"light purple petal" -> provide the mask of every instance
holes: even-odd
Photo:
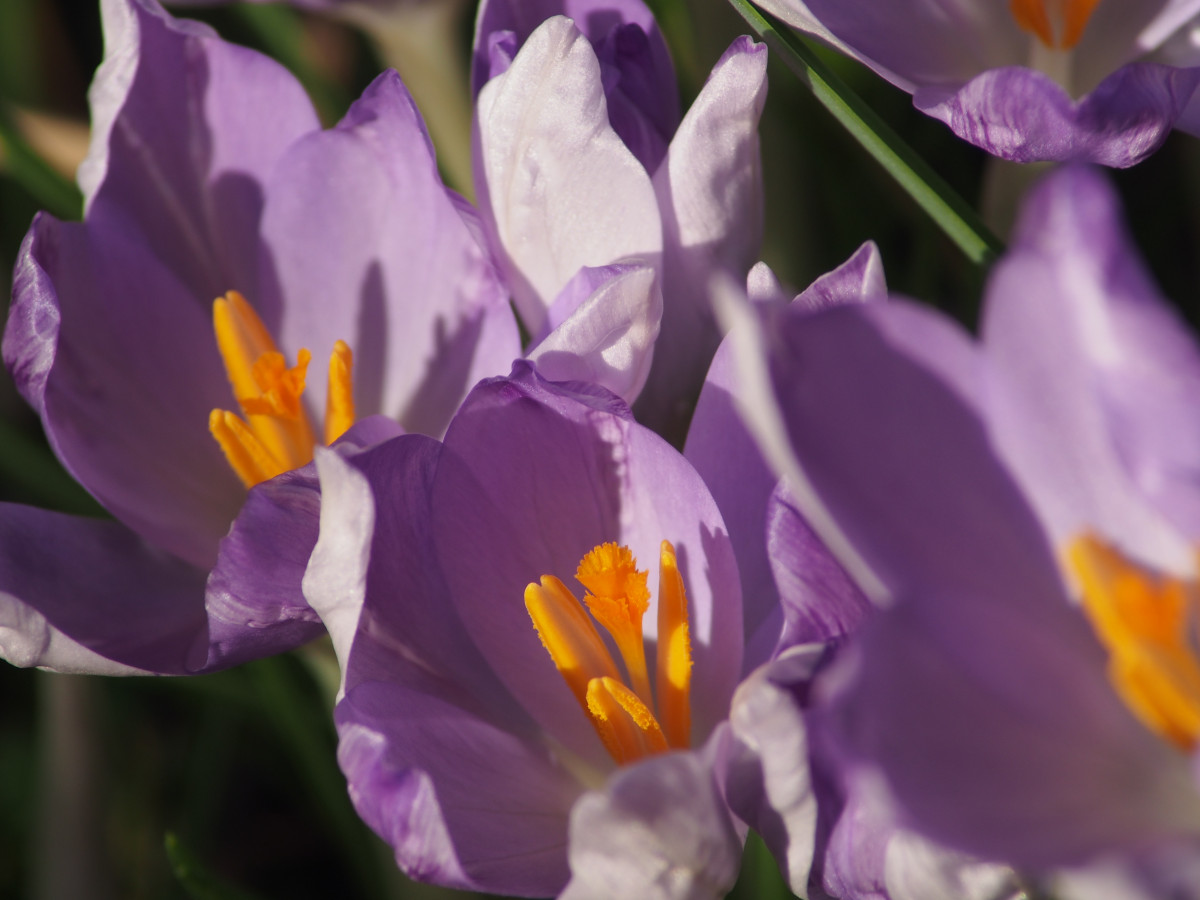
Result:
[[[778,477],[766,462],[741,417],[736,400],[738,392],[731,339],[725,339],[715,353],[689,428],[684,455],[697,469],[717,502],[739,559],[747,644],[743,670],[748,672],[765,661],[779,643],[784,622],[775,581],[785,572],[773,573],[768,551],[768,502]],[[797,310],[812,311],[887,295],[878,249],[868,242],[834,271],[821,276],[793,301]],[[813,536],[798,533],[793,543],[789,527],[786,540],[778,549],[803,570],[823,559],[816,571],[829,574],[837,565]],[[779,290],[769,270],[759,266],[754,269],[765,282],[759,294],[778,299]],[[811,586],[831,587],[824,573]],[[802,640],[818,640],[824,636],[812,635]],[[793,624],[788,639],[798,634]],[[807,576],[800,575],[800,583],[807,583]]]
[[[547,307],[582,266],[605,266],[631,256],[656,266],[662,249],[661,226],[654,191],[647,174],[609,125],[598,63],[589,43],[566,18],[549,19],[533,33],[506,74],[489,82],[478,98],[475,136],[475,182],[485,228],[526,326],[534,334],[542,330]]]
[[[476,377],[505,372],[521,348],[506,296],[486,257],[442,184],[420,115],[396,73],[389,71],[377,78],[337,128],[302,139],[283,157],[269,183],[263,217],[266,281],[274,280],[284,300],[277,312],[279,342],[291,355],[304,346],[314,353],[314,368],[321,372],[336,340],[345,340],[354,351],[354,389],[358,415],[382,413],[398,419],[410,430],[439,435]],[[325,377],[311,377],[310,409],[324,410]]]
[[[580,798],[571,813],[569,854],[572,878],[560,900],[601,900],[613,897],[636,897],[651,900],[715,900],[728,892],[737,877],[742,847],[703,753],[672,753],[623,768],[610,777],[602,791],[589,792]]]
[[[311,465],[283,474],[252,488],[227,537],[221,541],[219,556],[207,583],[205,607],[209,618],[210,667],[226,666],[288,650],[319,636],[324,630],[317,612],[305,599],[301,584],[318,535],[321,495],[315,467]],[[382,416],[357,422],[335,445],[345,454],[401,433],[399,426]]]
[[[4,338],[4,359],[24,394],[41,414],[50,443],[69,471],[116,516],[148,540],[199,566],[211,566],[218,545],[246,494],[208,430],[209,412],[235,404],[212,337],[211,312],[140,243],[126,240],[118,232],[89,224],[62,223],[42,214],[24,242],[15,273],[14,300]]]
[[[0,504],[0,655],[15,665],[49,667],[60,671],[123,675],[138,671],[181,675],[202,664],[207,641],[204,608],[204,573],[149,546],[119,523],[75,517],[35,508]]]
[[[869,601],[832,556],[802,516],[788,490],[785,481],[781,481],[771,495],[766,511],[766,546],[769,563],[783,611],[783,626],[777,638],[779,648],[811,643],[833,641],[851,634],[866,620],[872,609]]]
[[[497,675],[548,733],[602,770],[612,763],[539,640],[523,604],[524,587],[550,573],[583,596],[573,576],[583,555],[605,541],[628,545],[649,576],[650,595],[657,596],[659,546],[663,538],[674,542],[689,599],[694,666],[692,676],[693,736],[702,740],[726,714],[741,663],[741,610],[736,564],[717,509],[694,470],[660,438],[632,421],[627,408],[611,395],[595,387],[548,384],[525,363],[515,366],[513,378],[484,382],[468,398],[448,432],[434,490],[433,528],[437,551],[462,622]],[[651,647],[656,623],[654,600],[643,624]]]
[[[1194,413],[1200,390],[1200,353],[1184,325],[1161,299],[1125,231],[1114,192],[1098,174],[1073,168],[1045,180],[1028,198],[1011,252],[995,269],[988,291],[983,332],[987,356],[995,371],[990,417],[999,444],[1029,486],[1029,492],[1059,546],[1087,531],[1097,531],[1147,563],[1190,572],[1194,565],[1194,543],[1200,536],[1200,421]]]
[[[1119,68],[1077,103],[1048,75],[1018,66],[985,71],[959,87],[926,86],[916,91],[913,101],[917,108],[946,123],[960,137],[1002,158],[1019,162],[1048,161],[1081,161],[1117,167],[1133,166],[1159,148],[1186,107],[1200,81],[1200,69],[1178,69],[1151,63],[1136,63]]]
[[[251,50],[221,41],[208,28],[168,17],[154,0],[109,0],[103,5],[112,58],[99,71],[93,95],[99,126],[80,180],[88,196],[88,222],[133,233],[197,295],[191,301],[203,309],[226,290],[237,289],[252,297],[257,288],[257,225],[266,175],[286,146],[320,125],[300,84],[278,63]]]
[[[488,0],[481,5],[477,19],[472,78],[473,93],[477,95],[489,78],[502,74],[519,48],[543,21],[557,15],[569,16],[596,50],[601,68],[610,122],[627,147],[650,172],[657,167],[680,120],[677,85],[668,49],[651,11],[639,0],[544,0],[517,2],[510,0]]]
[[[597,287],[542,341],[526,355],[549,380],[591,382],[606,388],[630,403],[638,395],[649,372],[662,311],[662,299],[656,270],[645,266],[623,264],[596,269],[583,269],[581,273],[607,272],[612,275]],[[574,278],[563,291],[570,296]],[[553,317],[560,302],[556,301],[550,312]]]
[[[802,895],[806,893],[817,839],[818,801],[812,785],[804,710],[792,691],[805,691],[826,652],[822,645],[793,648],[783,656],[757,669],[740,685],[730,708],[730,727],[738,748],[730,756],[725,791],[731,809],[762,836],[794,891]]]
[[[654,185],[663,219],[664,303],[662,332],[650,378],[639,405],[639,415],[665,433],[682,435],[692,402],[721,337],[711,309],[709,284],[714,271],[725,271],[741,281],[759,255],[762,229],[763,197],[758,125],[766,95],[766,47],[745,37],[737,39],[720,59],[672,140],[668,155],[655,174]]]
[[[339,761],[349,783],[351,797],[360,815],[395,851],[397,863],[411,877],[448,886],[535,896],[549,896],[561,889],[567,878],[566,855],[567,814],[580,788],[539,743],[513,735],[489,722],[484,710],[467,710],[434,694],[414,690],[399,682],[359,682],[338,705]]]

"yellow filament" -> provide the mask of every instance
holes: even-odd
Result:
[[[658,638],[656,686],[659,712],[666,737],[671,747],[682,748],[690,747],[690,679],[692,664],[686,594],[673,546],[669,541],[663,540],[660,551],[660,578],[657,634]]]
[[[692,664],[688,631],[687,601],[673,546],[664,540],[660,550],[659,645],[657,665],[659,719],[654,713],[640,625],[648,606],[647,573],[638,571],[630,549],[613,543],[600,544],[583,558],[575,575],[590,592],[584,599],[593,616],[611,632],[621,651],[634,689],[621,680],[612,657],[583,606],[558,578],[548,575],[526,587],[525,604],[545,649],[587,714],[610,755],[620,764],[669,749],[690,747],[690,673]],[[636,638],[636,650],[628,646]]]
[[[244,422],[230,411],[214,410],[210,413],[209,430],[224,452],[229,463],[241,480],[248,486],[267,480],[285,471],[271,453],[263,446]]]
[[[344,434],[355,422],[355,408],[352,387],[352,351],[344,341],[337,340],[330,358],[325,419],[325,444],[331,444]]]
[[[1189,752],[1200,737],[1200,662],[1197,658],[1196,635],[1196,585],[1149,572],[1094,536],[1085,535],[1071,544],[1067,557],[1080,582],[1085,610],[1097,634],[1110,654],[1108,672],[1115,689],[1132,711],[1151,729]]]
[[[649,606],[650,593],[646,585],[647,572],[637,570],[636,561],[629,548],[612,543],[606,543],[596,547],[582,559],[575,576],[587,590],[584,601],[592,615],[612,636],[624,661],[634,689],[646,704],[653,703],[642,634],[642,619]]]
[[[316,438],[301,400],[311,355],[307,348],[299,351],[296,365],[290,368],[257,313],[239,292],[230,291],[213,302],[213,319],[216,342],[235,397],[246,421],[220,409],[210,413],[210,430],[237,475],[248,487],[311,462]],[[338,340],[330,364],[330,379],[325,428],[326,443],[331,443],[354,423],[354,409],[351,374],[352,356],[348,346]]]
[[[530,583],[525,590],[525,605],[540,639],[555,665],[585,711],[589,709],[587,695],[589,682],[597,678],[617,676],[616,665],[591,620],[577,599],[558,578],[544,574],[538,584]]]
[[[587,710],[602,741],[616,761],[622,765],[668,749],[667,742],[657,721],[649,709],[636,694],[617,679],[607,677],[591,679],[586,694]]]
[[[1037,36],[1048,48],[1070,49],[1078,43],[1099,0],[1010,0],[1010,11],[1019,27]]]

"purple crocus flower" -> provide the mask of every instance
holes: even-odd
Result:
[[[776,404],[751,405],[755,428],[798,487],[801,508],[867,593],[889,606],[864,626],[826,696],[839,751],[867,782],[882,775],[906,823],[938,841],[1030,872],[1035,878],[1066,867],[1054,888],[1084,896],[1119,862],[1122,896],[1192,896],[1200,886],[1200,794],[1195,775],[1200,670],[1194,629],[1200,440],[1194,403],[1200,386],[1200,351],[1172,310],[1160,299],[1123,230],[1112,191],[1094,172],[1073,167],[1051,176],[1029,196],[1016,238],[990,280],[980,344],[928,309],[897,302],[838,309],[802,322],[785,320],[764,339]],[[746,353],[746,372],[765,374]]]
[[[881,900],[926,900],[939,897],[993,900],[1017,894],[1011,871],[949,850],[906,829],[897,820],[886,797],[866,786],[848,784],[843,761],[829,737],[823,680],[873,611],[868,601],[804,520],[788,487],[767,465],[738,412],[749,386],[737,379],[734,346],[748,336],[741,329],[728,336],[717,351],[695,413],[684,452],[711,490],[731,535],[742,581],[744,628],[747,638],[743,669],[748,674],[735,699],[730,725],[734,739],[726,781],[738,815],[762,834],[799,896]],[[806,317],[841,305],[874,302],[887,297],[882,264],[875,246],[868,244],[789,302],[770,271],[760,263],[750,274],[747,293],[764,316]]]
[[[195,672],[290,647],[319,633],[322,626],[301,598],[300,580],[317,532],[315,480],[304,467],[315,445],[339,438],[362,445],[406,428],[439,434],[470,384],[509,365],[520,348],[505,293],[474,236],[479,226],[466,204],[443,188],[420,117],[394,72],[379,76],[336,128],[323,132],[301,87],[275,61],[218,39],[206,26],[170,18],[153,0],[104,0],[106,55],[92,88],[94,143],[78,177],[86,199],[85,221],[67,224],[39,214],[21,249],[2,352],[18,386],[40,415],[52,447],[67,468],[118,521],[78,519],[32,508],[5,505],[0,521],[0,643],[10,662],[76,671]],[[330,360],[330,376],[304,373],[310,351]]]
[[[620,345],[646,367],[638,380],[625,385],[607,384],[627,400],[638,398],[638,417],[679,441],[720,335],[706,301],[709,276],[720,270],[742,279],[757,256],[761,235],[762,193],[757,126],[765,96],[766,48],[740,37],[721,58],[691,109],[679,120],[674,75],[661,37],[646,7],[634,0],[520,3],[492,0],[480,7],[473,83],[479,91],[475,127],[475,185],[489,242],[512,289],[516,308],[533,335],[574,308],[559,295],[582,267],[603,267],[629,257],[652,266],[658,274],[651,296],[642,299],[642,338]],[[578,377],[577,373],[553,372],[553,377]]]
[[[720,515],[696,471],[660,437],[634,422],[625,403],[594,385],[547,382],[525,361],[510,376],[484,381],[467,397],[442,442],[406,435],[345,460],[329,452],[317,457],[322,493],[321,532],[305,580],[305,595],[324,618],[343,666],[343,690],[335,715],[340,739],[339,758],[358,812],[394,848],[399,865],[414,878],[452,886],[537,896],[721,896],[736,878],[741,842],[719,785],[724,726],[742,663],[742,624],[737,566]],[[607,646],[590,615],[614,636]]]
[[[868,0],[765,0],[761,5],[797,28],[819,36],[865,62],[897,86],[913,94],[915,107],[947,124],[960,137],[1001,158],[1017,161],[1081,161],[1119,167],[1134,165],[1156,150],[1174,126],[1200,135],[1200,99],[1194,96],[1200,77],[1200,55],[1191,36],[1200,16],[1200,1],[1180,0],[967,0],[950,4],[928,0],[899,0],[882,5]]]

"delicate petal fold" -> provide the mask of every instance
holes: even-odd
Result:
[[[662,312],[661,290],[656,269],[631,263],[604,267],[600,272],[611,275],[591,291],[551,333],[526,355],[546,378],[557,381],[582,381],[599,384],[631,403],[638,395],[649,373]],[[583,269],[563,290],[568,300],[581,276],[591,276],[599,270]],[[560,301],[556,300],[549,312],[553,320]]]
[[[268,247],[266,281],[274,281],[280,297],[278,335],[282,347],[309,347],[319,359],[328,353],[338,339],[348,342],[354,353],[354,387],[359,414],[383,413],[400,420],[408,429],[438,435],[475,379],[507,370],[520,351],[518,335],[505,292],[457,206],[443,186],[421,117],[398,76],[389,70],[377,78],[334,130],[315,133],[295,144],[281,159],[268,186],[262,233]],[[312,379],[310,408],[324,409],[324,379]]]
[[[703,752],[665,754],[623,769],[610,777],[603,791],[590,792],[579,799],[571,813],[569,854],[572,878],[560,897],[564,900],[599,900],[611,897],[637,897],[652,900],[715,900],[725,895],[736,880],[742,847]]]
[[[533,333],[541,332],[548,305],[582,266],[605,266],[631,256],[657,266],[662,247],[661,223],[649,175],[609,125],[598,62],[589,42],[567,18],[555,17],[536,29],[506,73],[488,83],[478,97],[475,136],[476,184],[484,225],[526,327]]]
[[[947,124],[958,136],[1001,158],[1024,163],[1043,160],[1089,162],[1121,168],[1135,165],[1159,148],[1189,103],[1200,81],[1200,69],[1179,69],[1152,63],[1137,63],[1118,69],[1077,102],[1049,76],[1030,69],[1014,67],[990,69],[955,89],[933,85],[916,90],[913,103],[923,111]]]

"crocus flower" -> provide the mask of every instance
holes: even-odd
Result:
[[[740,37],[721,58],[691,109],[679,121],[673,72],[653,19],[640,2],[599,3],[589,0],[527,4],[491,0],[481,7],[477,28],[474,82],[478,90],[475,134],[475,185],[486,232],[524,323],[534,336],[571,306],[555,298],[582,267],[603,267],[629,257],[652,264],[658,274],[654,297],[641,299],[642,318],[657,323],[661,303],[661,331],[639,330],[658,340],[623,343],[650,369],[628,387],[610,385],[628,401],[638,397],[638,416],[679,442],[720,334],[707,303],[709,276],[720,270],[742,279],[757,256],[761,237],[762,193],[757,126],[765,96],[766,48]],[[553,377],[580,377],[575,373],[553,372]]]
[[[960,137],[997,156],[1022,163],[1042,160],[1090,162],[1119,167],[1134,165],[1156,150],[1174,126],[1200,135],[1200,100],[1193,97],[1200,80],[1200,53],[1191,36],[1200,15],[1200,3],[1190,0],[972,0],[950,5],[922,0],[899,0],[882,5],[867,0],[766,0],[760,5],[796,27],[822,37],[865,62],[897,86],[913,94],[915,107],[947,124]]]
[[[900,302],[840,308],[802,322],[783,320],[767,337],[766,373],[747,352],[746,373],[769,374],[776,403],[749,407],[769,454],[792,472],[801,508],[867,593],[889,606],[864,626],[827,699],[840,753],[866,779],[883,777],[906,823],[940,842],[1029,871],[1035,879],[1066,866],[1064,890],[1119,872],[1122,896],[1192,896],[1200,885],[1200,794],[1195,775],[1199,671],[1194,631],[1200,442],[1194,403],[1200,389],[1200,350],[1152,286],[1121,225],[1113,192],[1094,172],[1069,168],[1045,181],[1029,198],[1012,248],[992,274],[979,344],[934,312]]]
[[[742,580],[746,677],[734,701],[730,724],[733,740],[727,777],[736,814],[761,833],[799,896],[826,896],[854,900],[926,900],[937,897],[989,900],[1016,895],[1012,871],[950,850],[910,831],[898,822],[886,798],[868,787],[848,783],[842,759],[830,739],[822,682],[872,613],[869,602],[805,521],[785,480],[781,480],[762,457],[738,412],[752,387],[737,377],[734,347],[747,337],[743,328],[726,337],[715,356],[693,418],[684,452],[712,492],[730,533]],[[869,243],[790,301],[768,268],[759,263],[750,274],[746,292],[764,316],[806,317],[837,306],[880,301],[888,295],[878,249]]]
[[[321,632],[320,622],[302,600],[299,583],[317,532],[315,481],[304,467],[316,446],[339,438],[362,445],[405,428],[440,433],[468,386],[484,374],[506,370],[520,348],[505,293],[474,236],[478,224],[465,204],[442,187],[420,117],[394,72],[378,77],[337,127],[322,132],[308,99],[282,67],[257,53],[225,43],[203,25],[171,18],[152,0],[104,0],[106,55],[92,89],[94,143],[78,177],[86,199],[85,221],[67,224],[40,214],[22,246],[3,348],[6,363],[66,468],[109,510],[117,522],[73,518],[37,509],[6,505],[0,520],[0,645],[10,662],[69,670],[184,672],[201,670],[290,647]],[[329,376],[305,372],[312,350]]]
[[[697,473],[663,439],[636,423],[620,398],[595,386],[546,382],[529,363],[520,362],[510,377],[484,381],[469,394],[441,443],[408,434],[345,460],[329,452],[318,457],[322,496],[320,536],[305,580],[305,595],[326,621],[342,663],[344,686],[336,711],[340,759],[357,811],[394,848],[399,865],[414,878],[452,886],[537,896],[720,896],[736,878],[741,844],[717,779],[725,720],[741,668],[742,624],[737,566],[718,511]]]

